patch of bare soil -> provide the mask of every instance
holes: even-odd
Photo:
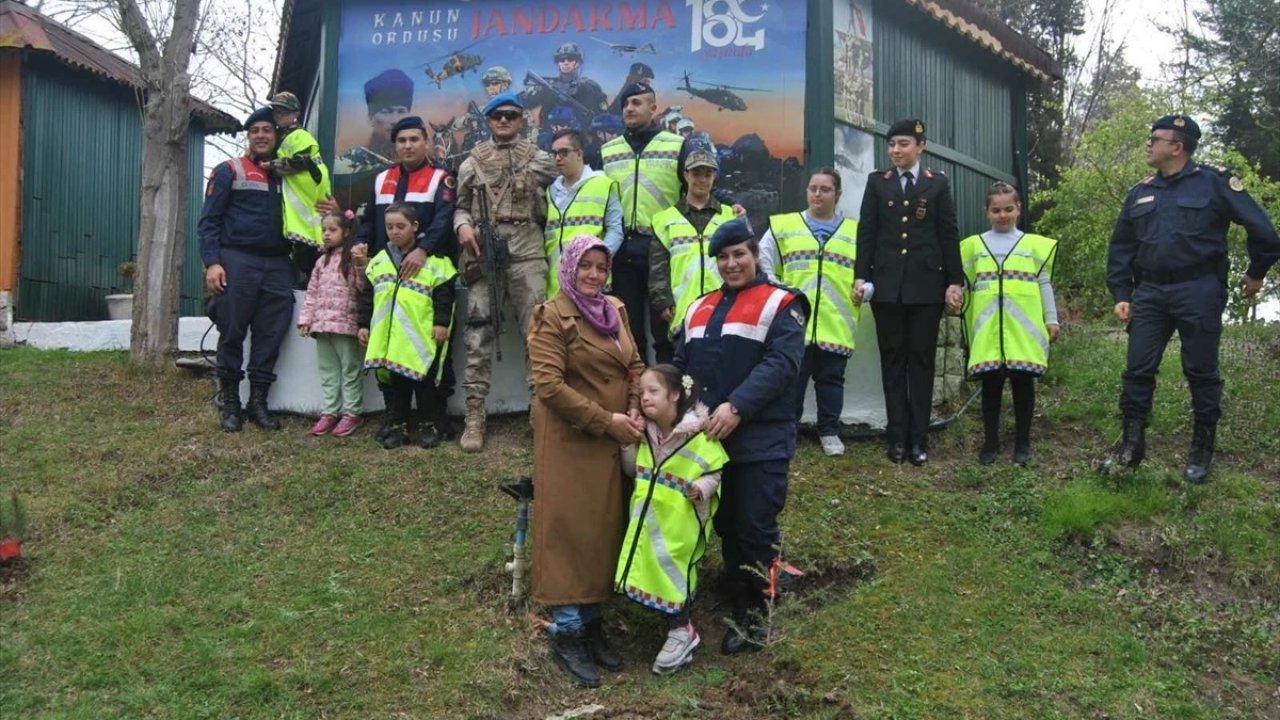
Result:
[[[24,590],[25,580],[29,577],[31,566],[31,560],[27,558],[14,558],[0,563],[0,602],[15,600],[21,597]]]

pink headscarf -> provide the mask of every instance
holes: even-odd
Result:
[[[620,329],[620,316],[612,304],[601,294],[594,296],[585,295],[576,289],[576,278],[579,262],[588,251],[598,249],[604,252],[607,264],[611,269],[612,259],[611,254],[603,241],[598,238],[583,235],[573,238],[562,254],[559,270],[560,291],[574,303],[588,323],[599,332],[609,337],[616,338]]]

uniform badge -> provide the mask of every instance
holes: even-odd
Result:
[[[926,216],[926,199],[921,198],[915,215],[917,220],[923,220]]]
[[[1228,181],[1228,185],[1233,191],[1240,192],[1244,190],[1243,182],[1238,177],[1232,176]]]
[[[789,311],[791,316],[799,325],[804,326],[805,324],[805,317],[803,313],[799,310],[793,307]]]
[[[1172,121],[1173,125],[1178,128],[1183,128],[1186,124],[1185,120],[1180,116],[1175,116]]]
[[[1156,199],[1154,195],[1148,195],[1139,197],[1134,201],[1134,206],[1152,202]]]
[[[443,181],[445,187],[452,190],[456,188],[456,181],[453,176],[447,174]]]
[[[446,175],[443,181],[444,189],[442,195],[442,200],[445,202],[456,202],[456,190],[457,184],[455,178],[450,175]]]
[[[921,122],[917,121],[914,128],[916,134],[924,134],[924,128]]]

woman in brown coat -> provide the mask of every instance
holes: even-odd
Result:
[[[637,352],[622,302],[603,294],[612,261],[606,245],[596,237],[576,237],[563,252],[559,275],[561,290],[555,297],[535,309],[527,341],[534,383],[534,443],[536,502],[534,513],[533,599],[552,609],[552,654],[557,664],[579,684],[593,688],[600,683],[597,665],[613,671],[621,667],[621,659],[605,641],[598,604],[612,597],[615,565],[627,521],[624,516],[627,499],[620,468],[620,446],[638,441],[645,426],[639,412],[638,378],[645,367]]]

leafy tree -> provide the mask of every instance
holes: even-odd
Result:
[[[1224,141],[1258,163],[1263,175],[1280,180],[1280,0],[1204,0],[1204,9],[1194,14],[1202,30],[1189,27],[1178,30],[1186,56],[1176,67],[1184,86],[1201,92],[1212,110]]]
[[[1153,119],[1174,111],[1175,100],[1156,91],[1144,91],[1112,104],[1112,114],[1084,133],[1076,150],[1074,164],[1064,169],[1058,186],[1033,195],[1033,201],[1049,205],[1034,230],[1060,240],[1054,283],[1061,303],[1088,316],[1105,316],[1114,305],[1106,286],[1106,260],[1110,237],[1123,202],[1133,185],[1154,172],[1145,162],[1144,139]],[[1231,168],[1273,219],[1280,216],[1280,183],[1264,179],[1237,150],[1227,148],[1211,134],[1206,135],[1192,160]],[[1233,225],[1229,237],[1232,271],[1228,316],[1237,321],[1251,317],[1250,306],[1240,296],[1234,284],[1248,263],[1243,229]],[[1264,289],[1264,296],[1276,296],[1278,286],[1273,273]]]

